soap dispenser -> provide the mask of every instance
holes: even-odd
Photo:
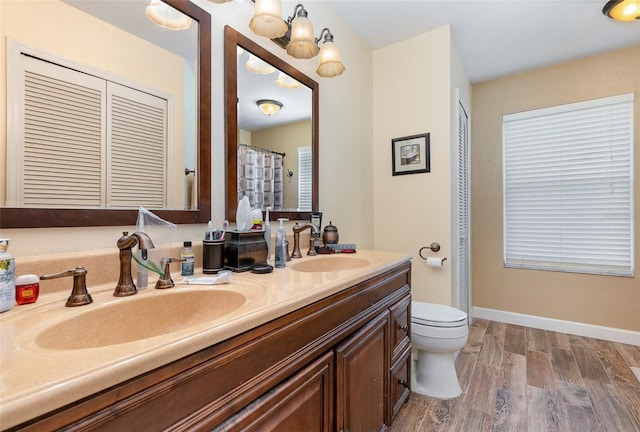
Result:
[[[286,249],[286,236],[283,223],[289,219],[283,218],[279,218],[278,220],[280,224],[276,234],[275,262],[275,268],[282,268],[286,267],[286,262],[287,256]]]

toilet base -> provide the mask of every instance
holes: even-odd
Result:
[[[454,365],[454,353],[435,353],[418,350],[416,362],[414,370],[416,378],[411,391],[427,396],[442,399],[451,399],[460,396],[462,392]]]

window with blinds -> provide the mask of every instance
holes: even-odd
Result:
[[[312,155],[310,146],[306,147],[302,147],[298,148],[298,181],[299,179],[298,188],[298,210],[307,211],[312,211]]]
[[[503,116],[504,264],[508,267],[626,276],[633,276],[633,93]]]
[[[19,120],[11,124],[22,129],[15,135],[21,139],[9,143],[8,152],[13,154],[8,158],[17,162],[8,172],[7,200],[14,205],[37,207],[116,208],[135,208],[140,205],[151,208],[162,208],[166,207],[167,109],[168,103],[166,99],[80,71],[21,53],[20,58],[22,96],[15,107]]]

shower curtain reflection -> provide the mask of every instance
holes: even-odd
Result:
[[[284,154],[243,144],[239,144],[237,153],[238,191],[239,200],[244,196],[248,197],[252,208],[265,210],[268,205],[274,210],[282,210],[283,206],[283,162]]]

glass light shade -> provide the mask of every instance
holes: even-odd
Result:
[[[254,73],[262,75],[270,74],[276,71],[275,67],[267,63],[261,59],[252,54],[250,54],[249,58],[245,65],[248,70]]]
[[[249,26],[252,32],[258,35],[272,39],[281,37],[285,35],[288,29],[287,23],[283,20],[282,15],[281,0],[256,0],[255,5],[254,14],[250,21]]]
[[[234,0],[208,0],[211,2],[221,4],[226,2],[230,2]]]
[[[300,82],[294,79],[283,72],[281,71],[276,81],[276,84],[280,87],[284,88],[293,89],[301,87],[302,85]]]
[[[613,19],[620,21],[633,21],[640,20],[640,0],[611,0],[604,6],[603,11],[604,14]]]
[[[327,41],[322,44],[319,54],[319,65],[316,71],[317,74],[322,77],[329,78],[340,75],[345,71],[345,66],[341,63],[340,54],[338,49],[334,42]]]
[[[257,100],[257,104],[260,110],[265,114],[269,116],[273,115],[279,112],[283,105],[279,102],[274,100]]]
[[[302,59],[308,59],[313,57],[318,54],[319,49],[314,39],[314,32],[312,23],[306,16],[298,16],[292,21],[291,38],[286,50],[288,54],[295,58]]]
[[[152,0],[146,9],[146,17],[158,26],[172,30],[182,30],[187,29],[190,27],[192,20],[191,18],[163,2],[159,0]]]

